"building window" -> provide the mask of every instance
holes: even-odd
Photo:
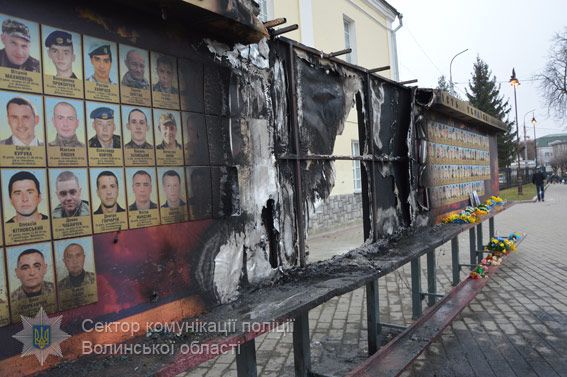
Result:
[[[345,44],[345,48],[351,48],[352,52],[346,55],[346,61],[353,64],[356,64],[356,46],[355,29],[355,25],[354,21],[347,17],[343,15],[344,34]]]
[[[261,21],[264,22],[268,21],[268,0],[257,0],[257,2],[259,5],[259,9],[260,11],[259,16],[258,16]]]
[[[361,192],[361,162],[358,160],[353,160],[353,174],[354,192]],[[360,150],[359,141],[357,140],[352,140],[351,144],[352,146],[352,156],[360,156]]]

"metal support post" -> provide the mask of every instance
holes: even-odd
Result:
[[[237,377],[256,377],[257,375],[256,355],[255,344],[255,340],[251,339],[245,343],[241,344],[236,356],[237,372]]]
[[[420,256],[411,261],[411,272],[412,306],[412,319],[416,320],[420,317],[422,313],[421,294],[421,269]]]
[[[476,229],[477,235],[477,245],[476,243],[477,249],[477,264],[480,264],[483,257],[482,250],[483,252],[483,235],[482,222],[477,225],[477,231]]]
[[[476,265],[476,250],[475,229],[474,227],[470,229],[469,230],[469,234],[470,254],[470,264],[474,266]]]
[[[435,261],[436,259],[435,252],[435,248],[431,248],[427,253],[427,269],[428,295],[427,300],[428,306],[433,306],[436,301],[436,295],[437,291],[436,286],[436,265]]]
[[[495,235],[495,222],[494,217],[491,217],[489,220],[489,235],[490,239],[489,240],[493,238]]]
[[[295,376],[300,377],[306,377],[310,376],[311,372],[310,344],[309,327],[308,312],[304,312],[295,318],[294,324],[293,335],[294,364],[295,370]]]
[[[461,270],[459,258],[459,248],[458,235],[451,240],[452,265],[452,285],[455,286],[459,284],[460,280],[460,270]]]
[[[381,331],[381,328],[379,320],[379,302],[378,279],[376,279],[366,284],[367,321],[368,345],[369,356],[374,354],[378,349],[378,335]]]

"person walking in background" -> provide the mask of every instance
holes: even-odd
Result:
[[[544,201],[544,190],[545,176],[541,170],[542,169],[537,169],[535,173],[534,173],[532,177],[532,181],[536,186],[537,196],[537,200],[540,201]]]

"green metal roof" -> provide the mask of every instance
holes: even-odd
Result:
[[[552,134],[540,137],[537,138],[537,147],[549,147],[549,143],[553,142],[554,141],[567,141],[567,133],[563,133],[561,134]]]

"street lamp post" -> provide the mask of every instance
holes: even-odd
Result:
[[[450,75],[449,82],[451,93],[449,94],[453,95],[454,89],[453,90],[452,72],[452,64],[455,58],[460,55],[469,50],[468,49],[468,48],[454,55],[450,62]]]
[[[525,120],[526,116],[530,113],[535,111],[535,109],[529,110],[531,111],[526,112],[523,118],[523,122],[524,140],[524,160],[526,161],[528,160],[527,145],[526,127]]]
[[[534,145],[535,163],[537,169],[538,164],[537,157],[538,159],[537,148],[536,129],[536,124],[537,122],[535,118],[535,112],[532,117],[532,118],[531,122],[533,126],[534,136]]]
[[[513,86],[514,90],[515,115],[515,120],[517,132],[517,145],[516,149],[517,159],[517,172],[518,194],[520,197],[523,193],[522,180],[520,169],[520,161],[519,144],[520,146],[519,129],[518,118],[517,107],[516,86],[521,85],[515,74],[515,69],[512,70],[512,75],[509,81],[512,86]]]

